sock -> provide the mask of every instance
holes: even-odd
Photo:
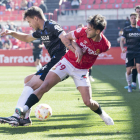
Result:
[[[39,64],[40,70],[42,68],[42,64],[40,62]]]
[[[19,107],[23,108],[29,96],[33,93],[33,89],[31,87],[27,86],[26,85],[23,89],[23,91],[21,95],[18,100],[16,107],[16,108]],[[15,113],[12,115],[19,118],[19,115]]]
[[[28,110],[27,111],[25,115],[25,119],[28,119],[26,118],[30,117],[30,113],[32,108],[31,108]]]
[[[102,114],[102,110],[99,104],[99,108],[95,111],[94,112],[100,115]]]
[[[138,72],[138,78],[139,88],[140,90],[140,74]]]
[[[36,67],[37,71],[40,70],[40,66],[38,64]]]
[[[24,107],[23,110],[25,112],[29,109],[40,100],[38,98],[35,94],[31,94],[28,99],[27,102],[26,102]]]
[[[128,84],[129,87],[131,85],[132,75],[133,74],[127,75],[127,72],[126,75],[126,80]]]
[[[137,69],[133,69],[132,72],[132,82],[136,83],[137,71]]]
[[[89,76],[91,76],[91,69],[89,69]]]

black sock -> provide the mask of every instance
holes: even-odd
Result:
[[[89,69],[89,76],[91,76],[91,69]]]
[[[137,73],[137,69],[133,69],[132,72],[132,82],[136,83]]]
[[[26,105],[30,108],[39,101],[38,97],[34,94],[31,94],[25,104]]]
[[[99,108],[95,111],[94,112],[100,115],[102,114],[102,110],[99,104]]]

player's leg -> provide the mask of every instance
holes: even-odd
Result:
[[[24,85],[26,85],[26,83],[28,83],[32,78],[35,74],[30,74],[32,75],[27,75],[29,76],[25,77],[24,81]]]
[[[36,89],[40,87],[40,86],[43,82],[48,72],[61,58],[61,56],[57,56],[59,57],[56,57],[52,59],[51,60],[48,64],[44,65],[44,67],[35,74],[32,78],[26,85],[24,88],[22,93],[17,103],[16,108],[23,108],[23,107],[25,104],[28,98],[33,92]],[[8,122],[10,124],[11,124],[10,121],[11,123],[11,116],[10,118],[0,117],[0,122]],[[27,114],[24,116],[27,118],[24,122],[27,120],[27,122],[29,122],[28,119],[29,121],[30,110],[28,110]],[[15,112],[13,116],[12,117],[16,117],[17,119],[17,121],[18,121],[20,116]],[[16,119],[15,121],[15,125],[20,124],[18,123],[20,122],[16,122]],[[23,124],[25,125],[27,124]],[[7,120],[8,118],[8,121]],[[12,122],[13,124],[13,121]]]
[[[88,76],[88,70],[83,69],[85,70],[77,69],[79,70],[75,70],[71,73],[73,74],[71,74],[77,88],[81,94],[84,104],[87,106],[93,111],[98,114],[107,125],[113,125],[114,123],[112,119],[103,111],[102,110],[100,106],[97,102],[92,100],[92,91],[90,83]]]
[[[132,83],[132,76],[131,71],[132,67],[126,67],[126,79],[128,86],[128,92],[132,92],[131,81]]]
[[[132,92],[131,81],[132,83],[132,75],[131,71],[134,65],[134,54],[128,54],[127,52],[126,57],[126,75],[125,73],[126,77],[126,80],[128,84],[128,92]]]
[[[137,74],[137,70],[135,60],[134,58],[134,66],[132,70],[132,84],[131,85],[133,89],[136,89],[136,82]]]
[[[107,114],[106,113],[106,112],[102,110],[99,104],[100,103],[95,102],[97,101],[92,100],[92,96],[91,87],[88,87],[81,86],[77,87],[77,88],[81,94],[84,104],[88,107],[94,112],[97,113],[106,124],[107,125],[114,125],[114,123],[111,117]]]
[[[36,61],[36,65],[37,63],[38,70],[42,68],[42,64],[40,63],[40,59],[37,58]]]
[[[136,58],[135,57],[137,71],[138,73],[138,77],[139,89],[140,91],[140,57]]]
[[[30,108],[40,100],[44,93],[50,90],[50,88],[51,88],[66,77],[67,77],[67,75],[65,71],[66,66],[63,64],[62,60],[57,64],[55,65],[47,75],[43,83],[38,89],[34,91],[34,93],[30,95],[30,96],[25,104],[26,105],[22,108],[16,108],[17,112],[16,113],[22,117]]]

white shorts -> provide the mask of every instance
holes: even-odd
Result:
[[[78,69],[73,66],[66,58],[64,58],[58,62],[50,71],[54,72],[55,73],[59,76],[61,80],[65,79],[68,75],[72,77],[75,83],[76,87],[83,86],[91,86],[90,83],[88,73],[88,69]]]

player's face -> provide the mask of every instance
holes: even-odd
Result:
[[[97,30],[95,30],[88,22],[86,32],[87,34],[87,38],[95,38],[98,34],[97,35]]]
[[[130,18],[131,25],[136,25],[137,19],[138,18],[134,15],[133,14]]]
[[[31,18],[27,16],[26,19],[26,20],[29,24],[29,26],[33,28],[35,30],[39,29],[38,28],[38,24],[36,18],[37,17]]]
[[[136,12],[139,16],[140,19],[140,9],[136,9]]]

